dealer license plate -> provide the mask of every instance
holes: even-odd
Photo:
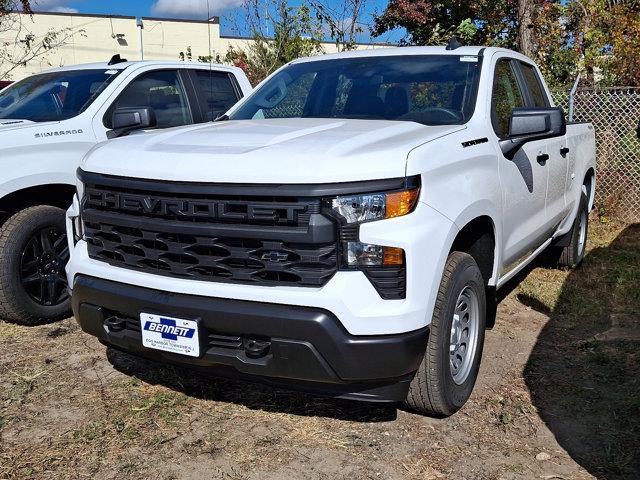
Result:
[[[197,357],[200,355],[200,351],[198,325],[196,321],[176,318],[153,314],[141,313],[140,315],[142,338],[143,346],[152,349],[160,350],[188,356]]]

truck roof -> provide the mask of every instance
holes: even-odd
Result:
[[[143,61],[125,61],[111,65],[107,62],[92,63],[68,65],[45,70],[40,73],[46,73],[63,71],[84,70],[96,69],[103,70],[123,70],[133,66],[152,66],[156,65],[164,67],[181,68],[209,69],[210,67],[214,70],[233,71],[237,70],[237,68],[229,65],[192,62],[155,60],[147,60]]]
[[[407,46],[409,47],[378,48],[370,49],[356,50],[331,54],[306,57],[294,60],[292,63],[335,59],[352,58],[377,57],[407,55],[436,55],[477,56],[484,49],[484,56],[498,52],[507,53],[515,58],[532,61],[520,53],[508,49],[496,47],[470,46],[463,46],[449,50],[444,46]]]

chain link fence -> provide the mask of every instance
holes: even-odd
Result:
[[[616,87],[612,88],[578,88],[573,95],[573,121],[590,122],[595,126],[598,170],[596,204],[607,214],[626,221],[635,222],[640,221],[640,141],[637,137],[636,130],[640,121],[640,88]],[[570,96],[569,92],[554,92],[553,96],[556,105],[561,106],[565,111],[569,110]]]

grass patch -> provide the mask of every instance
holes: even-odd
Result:
[[[522,282],[520,294],[547,309],[551,319],[541,333],[524,372],[526,380],[540,414],[563,447],[595,476],[609,478],[636,478],[640,473],[640,403],[640,342],[634,341],[640,329],[637,313],[640,297],[640,225],[630,226],[613,223],[602,223],[591,221],[590,245],[583,265],[574,271],[558,272],[538,267]],[[612,335],[607,335],[616,325],[615,319],[626,314],[629,320]]]
[[[26,327],[3,321],[0,321],[0,341],[14,340],[22,338],[29,333],[28,327]]]
[[[88,444],[101,439],[107,434],[107,424],[103,421],[94,421],[87,424],[81,428],[73,431],[72,434],[73,439],[81,443]]]

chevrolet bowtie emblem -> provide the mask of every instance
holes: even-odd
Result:
[[[289,256],[289,254],[280,252],[267,252],[262,255],[261,259],[264,261],[275,262],[279,263],[280,262],[286,262]]]

